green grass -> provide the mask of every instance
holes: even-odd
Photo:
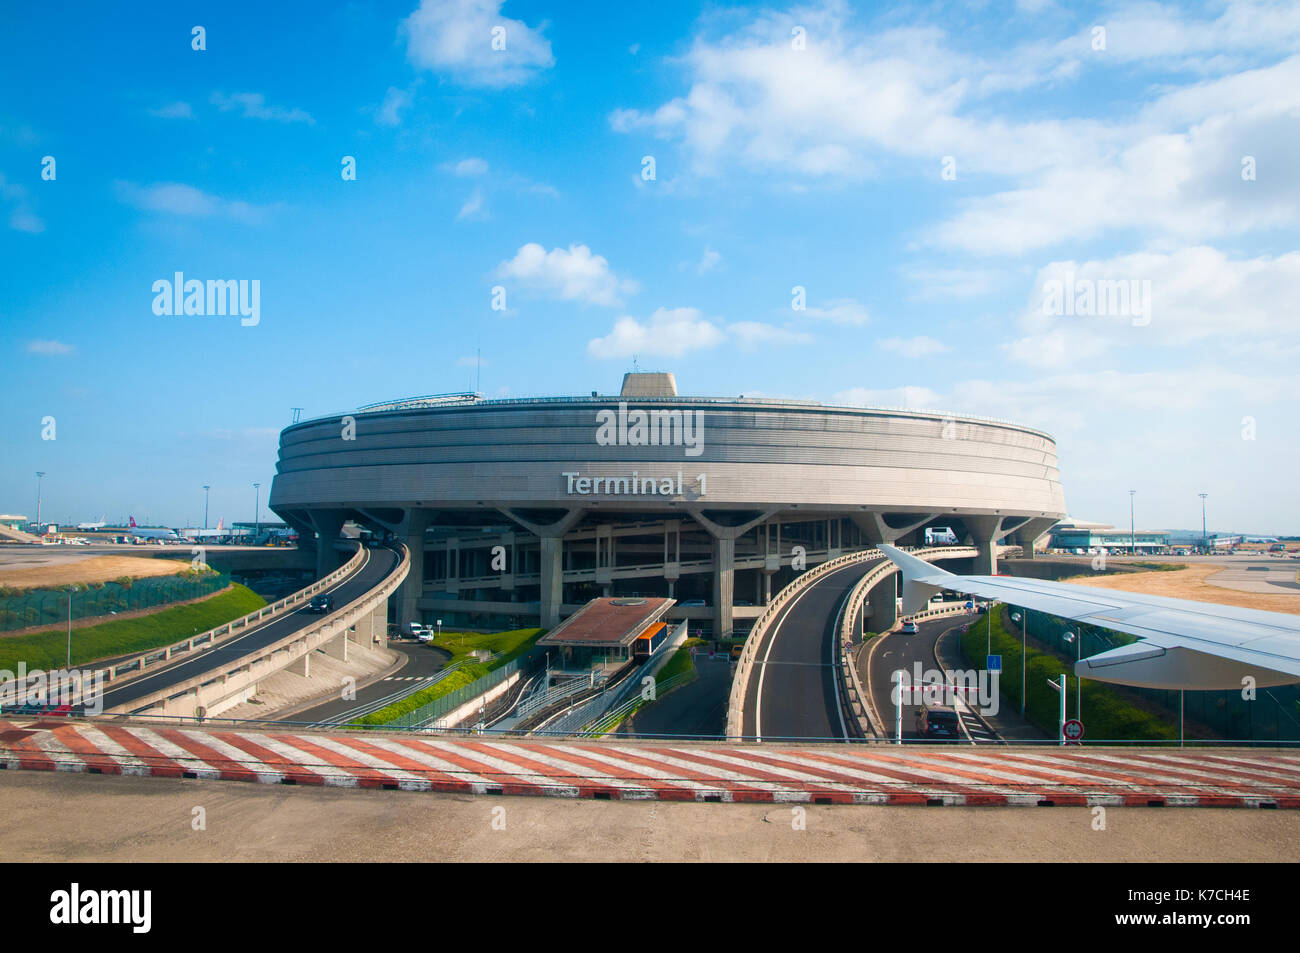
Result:
[[[546,630],[538,627],[484,634],[478,633],[443,632],[432,644],[453,654],[446,664],[464,661],[465,665],[441,681],[351,723],[357,726],[378,726],[387,724],[440,698],[468,685],[526,653]],[[476,649],[507,653],[503,657],[489,664],[469,660]]]
[[[676,676],[695,671],[694,661],[689,646],[683,645],[676,650],[673,655],[655,675],[656,686]]]
[[[72,662],[74,666],[87,664],[98,660],[137,653],[166,646],[238,618],[266,605],[266,601],[244,586],[235,583],[231,589],[196,603],[166,609],[141,617],[117,620],[74,629],[72,639]],[[47,669],[61,667],[67,662],[67,630],[55,628],[38,632],[0,638],[0,669],[15,671],[20,660],[30,669]]]
[[[1085,740],[1160,740],[1177,738],[1177,730],[1156,714],[1137,706],[1106,684],[1084,679],[1082,692]],[[1077,679],[1072,675],[1073,661],[1030,646],[1026,654],[1026,719],[1050,737],[1058,735],[1059,696],[1046,682],[1065,673],[1067,677],[1067,717],[1073,717]],[[988,641],[988,625],[993,625],[992,652],[1002,656],[1003,671],[1000,680],[1001,704],[1008,710],[1020,710],[1021,637],[1019,631],[1009,632],[1004,627],[1003,611],[983,615],[961,638],[961,649],[968,662],[979,669],[985,666]]]

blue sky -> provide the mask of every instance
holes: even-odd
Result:
[[[0,53],[0,316],[5,354],[0,389],[0,511],[33,513],[36,470],[46,471],[43,515],[61,521],[132,515],[175,526],[202,521],[202,483],[212,484],[211,520],[251,518],[255,481],[267,498],[279,432],[297,406],[309,417],[392,397],[473,389],[477,348],[487,396],[612,392],[630,366],[673,370],[684,393],[786,396],[1004,417],[1055,435],[1072,514],[1126,524],[1129,489],[1136,489],[1140,525],[1194,527],[1206,491],[1213,528],[1300,533],[1295,366],[1300,353],[1300,7],[1266,3],[1152,4],[755,5],[672,3],[644,9],[509,0],[367,4],[133,4],[129,12],[93,5],[9,9]],[[261,318],[154,314],[152,285],[179,270],[189,278],[259,280]],[[1051,287],[1123,282],[1133,298],[1117,313],[1047,314]],[[340,176],[344,155],[356,158],[355,181]],[[493,287],[505,289],[506,310],[492,310]],[[193,26],[203,26],[205,50],[192,49]]]

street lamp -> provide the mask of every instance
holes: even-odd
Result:
[[[1026,642],[1027,614],[1028,610],[1026,608],[1023,615],[1020,613],[1013,613],[1011,617],[1013,621],[1022,623],[1022,662],[1021,699],[1021,712],[1022,718],[1025,714],[1026,708],[1026,700],[1025,696],[1026,688]]]
[[[71,653],[72,631],[72,597],[73,593],[78,591],[78,587],[74,585],[69,587],[68,592],[68,621],[67,654],[67,668],[71,671]]]
[[[1134,502],[1136,490],[1130,490],[1131,530],[1131,555],[1136,556],[1135,537]]]
[[[254,483],[255,493],[255,538],[260,535],[260,512],[259,508],[260,498],[260,483]]]
[[[1081,645],[1082,643],[1081,632],[1077,635],[1073,632],[1067,630],[1064,635],[1067,642],[1072,642],[1076,644],[1076,660],[1081,662]],[[1075,718],[1082,722],[1081,713],[1081,678],[1078,676],[1076,667],[1076,711]]]
[[[1202,492],[1198,494],[1202,501],[1203,528],[1202,545],[1203,551],[1208,551],[1208,536],[1206,528],[1206,503],[1207,493]]]
[[[46,472],[42,471],[37,471],[38,483],[37,506],[36,516],[37,532],[40,533],[41,515],[41,481]]]
[[[209,512],[208,505],[210,486],[206,484],[202,486],[205,492],[204,530],[208,530],[208,514]]]

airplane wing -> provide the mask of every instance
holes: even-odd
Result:
[[[1300,616],[1021,577],[956,575],[891,546],[882,544],[878,547],[901,569],[903,577],[903,610],[907,615],[922,610],[934,592],[945,588],[1136,636],[1140,640],[1080,660],[1075,667],[1075,675],[1105,682],[1166,689],[1218,690],[1241,689],[1248,675],[1258,688],[1300,682]]]

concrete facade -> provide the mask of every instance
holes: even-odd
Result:
[[[882,541],[915,546],[928,525],[952,526],[987,554],[978,571],[992,570],[994,545],[1018,534],[1041,534],[1066,512],[1052,437],[1011,423],[914,411],[833,407],[808,402],[677,397],[671,375],[629,375],[622,395],[515,400],[419,398],[362,408],[349,428],[342,415],[300,422],[284,430],[269,506],[299,532],[337,534],[335,520],[346,519],[405,540],[412,549],[412,571],[401,599],[401,619],[464,625],[475,616],[553,626],[568,607],[602,595],[670,595],[680,601],[672,615],[725,637],[750,613],[749,598],[761,603],[804,566]]]

